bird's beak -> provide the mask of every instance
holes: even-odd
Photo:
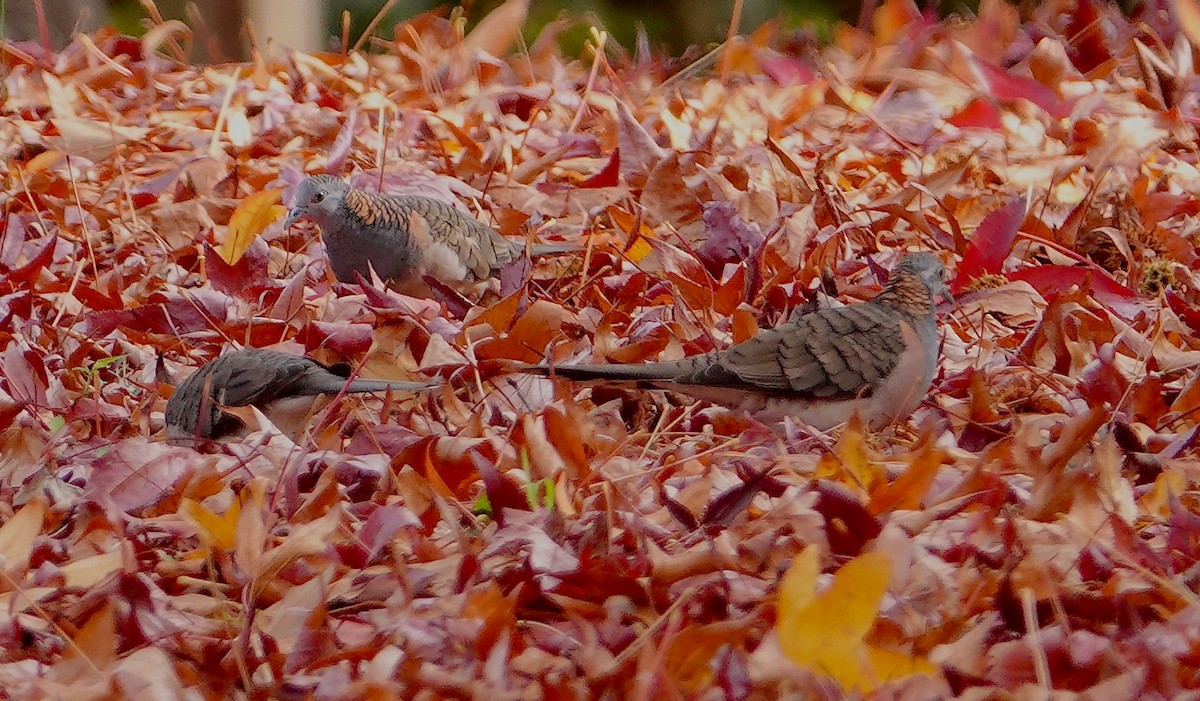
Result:
[[[298,207],[292,207],[289,211],[283,227],[285,231],[289,230],[298,220],[302,218],[302,210]]]

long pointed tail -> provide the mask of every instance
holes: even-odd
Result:
[[[418,392],[438,387],[441,383],[433,382],[421,382],[393,381],[362,379],[356,379],[348,386],[347,391],[356,393],[367,392],[382,392],[388,389],[403,392]]]
[[[531,245],[530,252],[531,256],[538,257],[560,255],[584,251],[584,247],[577,244],[563,243],[543,243]]]
[[[389,389],[399,392],[418,392],[438,387],[439,383],[430,383],[365,379],[359,378],[350,382],[346,389],[347,393],[360,393],[383,392]],[[317,382],[306,384],[304,388],[310,390],[312,394],[338,394],[346,383],[344,379],[331,376],[327,382]]]
[[[662,363],[630,364],[596,364],[574,365],[523,364],[511,366],[513,371],[552,377],[559,377],[574,381],[607,380],[617,382],[642,382],[667,381],[679,376],[681,369],[678,362],[664,362]]]

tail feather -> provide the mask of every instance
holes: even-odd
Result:
[[[344,386],[347,393],[360,393],[383,392],[389,389],[400,392],[417,392],[437,387],[439,383],[428,383],[401,381],[394,381],[367,379],[356,379],[347,384],[343,378],[331,377],[326,381],[306,383],[303,389],[312,394],[336,394],[342,391]]]
[[[534,244],[530,249],[531,256],[536,257],[559,255],[580,252],[584,250],[584,247],[577,244],[565,243],[543,243],[541,244]]]
[[[623,382],[642,382],[669,381],[680,375],[684,370],[679,362],[660,362],[662,363],[623,364],[548,365],[544,364],[519,366],[513,369],[522,372],[579,381],[604,380]]]

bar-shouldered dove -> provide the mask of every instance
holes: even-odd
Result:
[[[459,211],[449,203],[423,196],[378,194],[353,187],[339,178],[327,174],[307,177],[298,187],[284,229],[303,219],[313,220],[320,228],[332,269],[338,281],[349,283],[356,282],[356,273],[369,282],[371,267],[381,279],[404,291],[419,292],[424,289],[423,280],[427,275],[449,286],[492,278],[504,266],[519,259],[525,252],[525,246],[503,236],[487,225]],[[582,250],[575,244],[540,244],[531,246],[530,253],[534,257]]]
[[[931,252],[909,253],[896,267],[882,291],[871,300],[841,307],[820,309],[726,349],[670,362],[600,365],[522,365],[515,370],[581,381],[631,382],[642,388],[667,389],[776,420],[788,415],[822,431],[847,421],[856,410],[867,426],[877,428],[910,414],[928,393],[937,366],[939,345],[934,304],[935,295],[950,296],[944,284],[944,264]]]
[[[436,384],[364,379],[347,380],[351,368],[341,365],[328,366],[310,358],[266,349],[246,349],[228,352],[202,366],[179,385],[170,399],[165,412],[167,436],[172,443],[184,443],[197,439],[220,439],[235,436],[245,428],[240,420],[222,411],[223,407],[255,406],[284,432],[294,437],[299,435],[315,410],[313,406],[321,395],[335,395],[344,390],[349,393],[380,392],[390,389],[401,391],[417,391],[434,388]]]

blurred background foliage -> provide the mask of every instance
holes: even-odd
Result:
[[[248,45],[243,28],[249,18],[260,38],[271,35],[294,47],[314,51],[340,48],[344,16],[349,18],[351,43],[359,37],[385,5],[385,0],[159,0],[152,3],[145,0],[0,0],[4,38],[11,40],[40,40],[44,36],[57,49],[67,42],[74,31],[89,31],[107,23],[136,36],[146,31],[148,13],[155,10],[165,19],[180,19],[194,30],[196,38],[192,59],[198,61],[244,60]],[[689,46],[703,46],[725,39],[735,0],[531,0],[525,28],[525,38],[530,42],[547,23],[564,17],[577,20],[562,38],[566,52],[574,53],[582,46],[591,25],[607,30],[612,40],[631,50],[640,31],[644,31],[651,45],[677,55]],[[746,33],[770,19],[779,18],[786,27],[802,28],[824,36],[838,20],[856,24],[863,9],[861,0],[744,0],[739,31]],[[372,31],[373,35],[391,38],[394,25],[423,12],[437,11],[447,15],[455,5],[444,0],[397,0]],[[503,0],[465,0],[460,3],[469,26],[501,4]],[[970,12],[978,0],[953,0],[922,8],[943,12]],[[39,5],[46,29],[45,36],[37,18]]]

